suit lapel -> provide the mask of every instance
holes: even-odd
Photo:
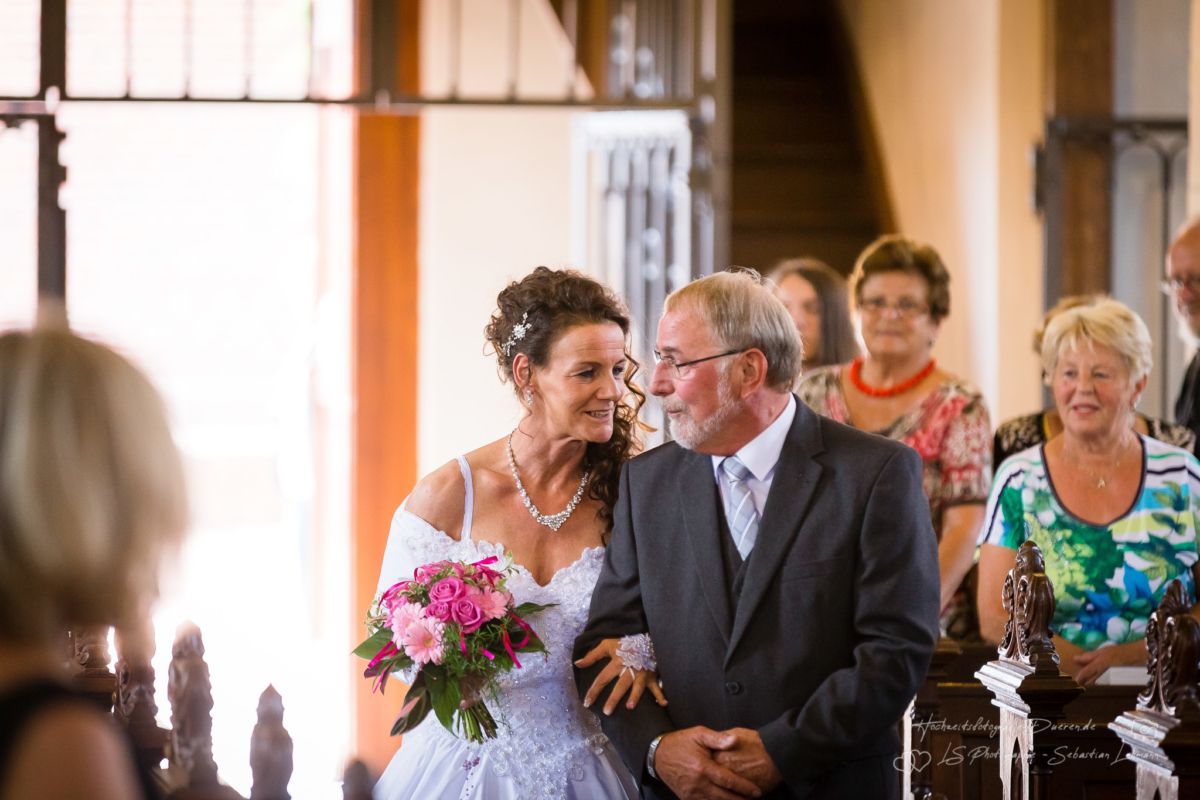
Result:
[[[689,451],[682,469],[677,475],[678,504],[685,528],[687,546],[699,576],[704,596],[725,643],[729,644],[732,617],[723,576],[719,523],[715,515],[719,509],[719,498],[710,457]]]
[[[823,468],[812,458],[823,449],[818,416],[797,399],[796,414],[777,463],[760,526],[757,540],[751,553],[731,635],[728,642],[727,657],[733,653],[787,553],[791,550]]]

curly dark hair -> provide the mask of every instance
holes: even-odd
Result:
[[[588,442],[583,466],[591,472],[587,496],[603,503],[597,517],[605,524],[605,542],[613,522],[613,511],[618,495],[620,473],[623,463],[642,449],[638,430],[651,430],[637,418],[646,396],[634,381],[641,365],[630,355],[628,341],[632,323],[623,302],[613,291],[593,279],[573,270],[554,270],[540,266],[524,278],[510,284],[497,296],[497,308],[485,329],[485,336],[497,359],[501,381],[512,383],[519,397],[520,389],[513,373],[513,361],[519,353],[524,353],[534,367],[544,367],[549,361],[553,344],[572,327],[607,322],[617,323],[626,338],[625,356],[629,364],[623,376],[628,393],[615,411],[613,435],[607,442]],[[514,327],[524,322],[525,332],[506,353],[503,345],[512,338]]]

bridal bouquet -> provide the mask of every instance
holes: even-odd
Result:
[[[544,644],[523,618],[548,607],[527,602],[515,607],[512,595],[505,590],[506,577],[515,570],[509,555],[501,564],[496,556],[474,563],[439,561],[416,568],[413,580],[400,581],[384,592],[364,623],[372,634],[354,650],[355,655],[369,660],[364,676],[375,681],[375,687],[382,693],[390,673],[416,667],[416,672],[391,735],[402,734],[415,728],[432,710],[449,732],[460,730],[467,740],[478,743],[496,736],[496,723],[482,697],[497,697],[499,673],[522,667],[516,654],[546,652]]]

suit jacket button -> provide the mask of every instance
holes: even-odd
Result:
[[[735,695],[740,693],[742,686],[736,681],[726,682],[725,688],[727,693],[731,695]]]

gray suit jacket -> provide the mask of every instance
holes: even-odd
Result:
[[[574,646],[577,659],[605,638],[650,632],[669,707],[659,707],[647,693],[633,712],[620,705],[611,717],[600,716],[603,728],[649,797],[673,797],[665,785],[650,780],[643,767],[648,746],[661,733],[701,725],[718,730],[740,727],[757,729],[786,784],[771,797],[838,796],[861,778],[863,759],[873,757],[873,781],[900,748],[896,725],[927,670],[938,637],[939,581],[937,545],[922,484],[922,461],[916,452],[903,444],[819,417],[800,402],[780,457],[734,614],[724,582],[718,516],[722,512],[710,458],[669,443],[629,461],[623,470],[611,541],[591,605],[589,622]],[[581,697],[604,663],[575,672]]]

